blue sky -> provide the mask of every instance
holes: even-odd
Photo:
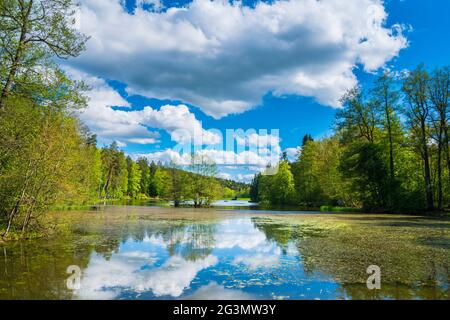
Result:
[[[227,129],[280,129],[280,151],[298,147],[303,136],[308,132],[318,139],[331,133],[334,116],[338,108],[335,101],[344,90],[354,84],[370,85],[378,73],[387,68],[392,71],[411,69],[423,62],[430,68],[447,65],[450,49],[449,23],[450,2],[445,0],[424,1],[420,0],[389,0],[382,2],[376,0],[340,1],[347,4],[318,4],[308,0],[288,1],[285,5],[276,0],[265,6],[244,0],[245,9],[237,5],[197,0],[194,4],[184,1],[126,0],[125,4],[117,0],[101,0],[94,4],[82,0],[81,30],[92,37],[85,54],[66,65],[71,73],[83,79],[95,89],[89,110],[81,117],[99,137],[100,146],[117,139],[125,152],[133,156],[144,155],[153,160],[166,159],[166,150],[171,150],[178,143],[171,138],[172,133],[189,122],[205,131],[213,127],[223,132]],[[247,166],[235,168],[228,166],[220,168],[224,177],[247,181],[259,169],[248,170]],[[368,31],[363,31],[367,23],[359,18],[368,12],[371,20]],[[175,111],[178,115],[171,124],[171,116]],[[171,106],[162,112],[161,106]],[[187,109],[179,109],[179,105],[186,105]],[[375,27],[375,31],[370,29],[371,22]]]

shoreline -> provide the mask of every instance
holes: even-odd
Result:
[[[321,206],[321,208],[286,207],[255,206],[257,207],[227,207],[223,206],[219,207],[209,206],[211,207],[195,208],[191,206],[176,207],[170,206],[171,210],[177,210],[182,214],[182,209],[186,209],[202,211],[202,210],[233,211],[244,214],[253,213],[257,214],[259,212],[266,214],[292,214],[331,215],[329,216],[346,215],[361,215],[361,217],[367,216],[369,220],[372,216],[396,216],[413,217],[427,219],[446,219],[450,218],[450,214],[446,212],[420,213],[413,214],[409,213],[365,212],[350,208]],[[63,219],[55,223],[51,222],[46,230],[34,231],[22,237],[21,232],[10,231],[9,235],[4,238],[0,237],[0,244],[41,239],[49,239],[56,235],[65,233],[64,212],[82,213],[90,213],[95,214],[96,211],[100,212],[109,207],[135,207],[146,208],[150,210],[155,206],[118,204],[107,204],[105,205],[91,205],[57,206],[49,210],[46,218],[52,219],[57,218]],[[0,224],[0,235],[4,230],[4,225]],[[170,208],[167,206],[156,206],[159,208]],[[90,217],[86,215],[86,218]]]

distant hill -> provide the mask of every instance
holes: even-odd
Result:
[[[233,190],[238,190],[248,188],[250,187],[250,184],[245,183],[227,179],[220,178],[216,178],[216,179],[222,186],[227,187]]]

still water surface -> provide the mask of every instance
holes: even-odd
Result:
[[[124,206],[112,206],[98,212],[66,212],[53,214],[52,223],[58,224],[65,231],[63,235],[50,239],[11,243],[0,245],[0,298],[7,299],[276,299],[450,299],[450,220],[402,216],[293,213],[262,211],[203,210]],[[369,265],[379,265],[382,272],[382,289],[374,291],[366,289],[367,271]],[[66,268],[71,265],[78,265],[82,272],[80,289],[68,290]]]

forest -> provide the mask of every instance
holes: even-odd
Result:
[[[342,99],[343,108],[336,114],[332,135],[315,141],[309,134],[304,136],[297,160],[290,164],[285,154],[281,159],[276,175],[257,174],[252,182],[251,195],[253,200],[273,205],[292,205],[314,208],[324,206],[325,209],[334,207],[357,208],[367,212],[420,213],[437,211],[441,212],[449,207],[450,193],[449,110],[450,84],[450,67],[444,67],[428,71],[424,65],[420,65],[414,70],[397,75],[386,72],[382,75],[368,88],[357,87],[349,91]]]

